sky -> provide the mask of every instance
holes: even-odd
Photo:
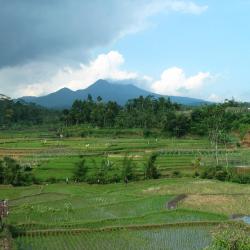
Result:
[[[75,90],[84,89],[99,79],[109,79],[119,84],[119,80],[128,80],[140,87],[160,94],[192,97],[215,101],[234,98],[241,101],[250,101],[250,0],[122,0],[59,0],[0,0],[0,92],[13,98],[30,95],[38,96],[47,94],[64,87]]]

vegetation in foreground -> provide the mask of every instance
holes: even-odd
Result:
[[[230,249],[235,250],[249,250],[250,248],[250,235],[247,229],[242,225],[237,225],[234,227],[228,227],[228,225],[220,226],[218,230],[217,228],[213,234],[213,239],[212,243],[210,247],[206,248],[206,250],[226,250]]]
[[[103,249],[112,249],[119,245],[120,249],[141,248],[198,249],[206,247],[211,243],[212,249],[226,249],[234,244],[248,247],[249,233],[244,229],[244,233],[221,232],[212,243],[210,232],[215,225],[228,223],[232,215],[250,215],[250,192],[249,185],[243,185],[249,182],[249,149],[242,139],[249,127],[249,114],[241,104],[227,102],[223,104],[200,107],[183,107],[162,99],[140,98],[131,101],[124,107],[120,107],[113,103],[104,104],[100,98],[96,102],[90,99],[83,102],[77,101],[70,110],[62,112],[49,111],[52,116],[47,116],[48,125],[44,126],[46,110],[40,109],[39,117],[35,117],[31,124],[39,124],[39,127],[30,127],[26,130],[14,130],[15,126],[19,127],[28,124],[29,118],[21,115],[27,104],[18,103],[8,100],[0,111],[4,114],[0,121],[2,128],[0,142],[0,184],[0,198],[9,200],[10,212],[6,223],[14,239],[14,244],[18,249],[37,248],[46,243],[47,249],[52,249],[61,244],[67,249],[82,249],[83,241],[88,247],[98,245],[101,239]],[[167,204],[181,194],[185,194],[185,199],[180,201],[173,210],[169,210]],[[230,241],[233,235],[243,235],[234,241]],[[49,123],[54,119],[56,126]],[[5,130],[8,125],[12,130]],[[32,106],[35,110],[41,108]]]
[[[163,179],[132,182],[126,185],[121,183],[104,185],[74,184],[60,184],[38,185],[22,187],[1,186],[1,198],[9,198],[10,213],[5,223],[11,226],[11,231],[14,238],[14,244],[21,249],[29,247],[40,247],[41,241],[49,249],[53,249],[57,241],[66,242],[65,249],[81,249],[83,242],[97,246],[101,241],[96,239],[103,239],[105,248],[113,247],[121,243],[125,250],[128,245],[133,249],[137,249],[146,245],[150,246],[154,245],[156,250],[164,246],[174,250],[177,245],[181,249],[199,249],[207,247],[212,242],[211,233],[216,229],[215,225],[229,221],[232,214],[237,214],[240,207],[245,209],[243,214],[250,214],[250,200],[245,198],[250,196],[250,185],[244,185],[220,182],[212,180],[197,180],[190,178],[178,178],[176,179]],[[175,210],[167,210],[167,203],[181,193],[187,193],[187,198],[179,203]],[[204,207],[199,207],[199,203],[186,203],[194,194],[200,197],[215,196],[219,200],[203,200]],[[238,205],[227,203],[223,197],[236,197]],[[230,229],[236,225],[231,223]],[[158,225],[165,225],[160,229]],[[174,240],[169,242],[169,237]],[[156,241],[162,241],[156,245]],[[103,233],[98,231],[104,229]],[[242,193],[247,194],[242,197]],[[206,241],[202,240],[205,236]],[[84,229],[89,231],[80,231]]]

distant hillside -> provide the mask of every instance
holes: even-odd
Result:
[[[123,105],[130,99],[136,98],[140,96],[146,96],[150,95],[155,97],[159,97],[162,95],[155,94],[137,87],[132,84],[127,84],[111,83],[105,80],[99,80],[87,88],[82,90],[73,91],[67,88],[64,88],[52,93],[45,96],[38,97],[34,97],[28,96],[19,98],[27,102],[32,102],[45,107],[50,108],[69,108],[76,99],[86,99],[89,93],[95,100],[100,95],[105,102],[110,101],[116,101],[118,104]],[[172,102],[176,102],[180,104],[191,105],[198,105],[203,104],[208,102],[198,99],[185,97],[169,96]]]

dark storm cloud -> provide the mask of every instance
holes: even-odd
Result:
[[[139,1],[97,0],[0,0],[0,68],[8,66],[12,66],[43,58],[54,57],[62,55],[69,57],[78,57],[82,59],[89,49],[106,44],[114,39],[129,26],[129,23],[132,24],[136,16],[133,12],[133,8]]]

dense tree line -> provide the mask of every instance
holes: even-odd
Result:
[[[222,135],[233,129],[238,129],[245,124],[249,127],[250,121],[250,113],[244,104],[238,103],[232,100],[221,104],[214,104],[197,107],[188,107],[173,103],[168,99],[163,97],[156,99],[150,96],[146,97],[141,97],[134,99],[128,101],[124,107],[119,106],[116,102],[111,102],[104,103],[99,96],[95,102],[90,95],[87,100],[79,100],[75,101],[70,110],[63,110],[63,120],[66,125],[89,124],[93,126],[102,127],[133,128],[138,128],[149,129],[156,128],[169,135],[180,137],[190,133],[198,135],[209,135],[216,142],[222,139]]]
[[[112,101],[105,103],[100,96],[95,100],[89,95],[87,100],[76,100],[70,109],[61,111],[49,110],[33,104],[28,104],[23,102],[4,99],[0,100],[0,127],[8,127],[12,125],[30,125],[46,123],[54,123],[60,119],[67,126],[71,125],[88,124],[94,127],[109,128],[143,128],[146,136],[150,136],[150,129],[157,129],[166,135],[180,137],[187,134],[204,135],[208,135],[215,144],[224,137],[230,130],[235,129],[244,131],[249,129],[250,121],[250,113],[247,104],[243,103],[239,103],[232,100],[219,104],[204,105],[197,107],[193,107],[183,106],[172,102],[167,98],[162,97],[157,99],[151,96],[138,98],[129,100],[123,107]]]
[[[43,108],[38,106],[34,104],[28,104],[20,101],[16,101],[7,99],[0,99],[0,126],[3,127],[8,127],[15,124],[22,125],[26,124],[29,125],[39,124],[47,122],[50,122],[55,119],[55,117],[59,116],[59,112],[54,111]]]
[[[78,100],[74,102],[71,109],[63,111],[63,119],[66,125],[89,124],[93,126],[104,127],[131,128],[143,128],[147,129],[154,128],[158,128],[173,132],[178,136],[186,133],[184,132],[189,129],[190,118],[184,114],[177,114],[180,109],[180,105],[173,103],[168,99],[163,98],[155,99],[150,96],[146,97],[141,97],[134,99],[128,101],[124,107],[119,106],[116,102],[110,102],[104,103],[99,96],[95,102],[90,95],[87,100]]]
[[[99,96],[95,102],[92,98],[90,94],[87,99],[82,101],[77,99],[73,104],[71,110],[63,110],[63,119],[66,125],[74,125],[88,123],[94,126],[103,127],[113,127],[115,124],[115,120],[121,108],[116,102],[108,101],[110,102],[104,103],[102,102],[102,98]]]

